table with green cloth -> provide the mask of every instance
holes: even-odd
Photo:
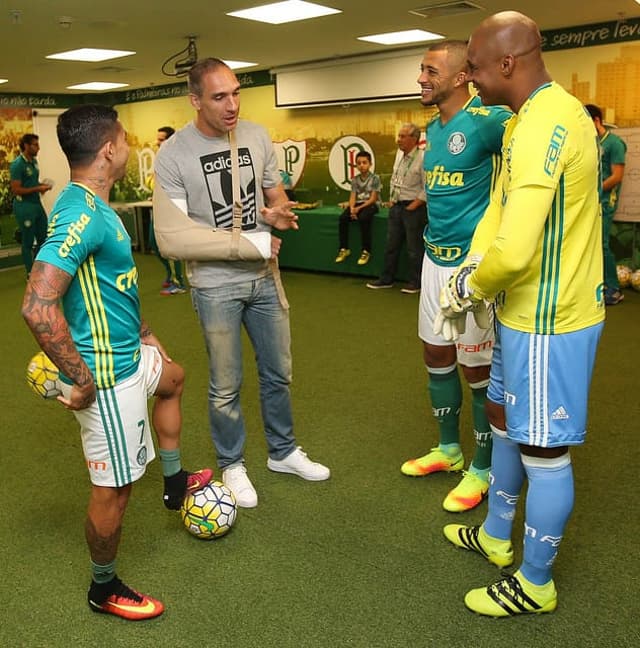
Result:
[[[282,238],[282,245],[279,257],[280,267],[286,268],[359,275],[370,277],[379,277],[383,268],[387,228],[388,210],[384,207],[374,217],[372,233],[373,245],[370,262],[362,266],[356,265],[361,251],[360,227],[355,222],[350,225],[349,240],[352,253],[343,263],[335,263],[339,245],[338,238],[339,217],[343,209],[336,205],[330,205],[307,210],[294,210],[298,215],[299,230],[273,232]],[[400,256],[396,280],[406,280],[407,272],[407,258],[405,248]]]

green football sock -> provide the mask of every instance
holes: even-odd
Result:
[[[485,409],[487,387],[471,388],[472,396],[472,415],[474,430],[474,434],[476,445],[475,452],[472,463],[480,477],[480,471],[488,471],[491,466],[491,461],[492,445],[491,432]]]
[[[159,449],[159,454],[162,465],[163,476],[167,477],[177,474],[181,469],[180,448],[169,450]]]
[[[440,445],[445,446],[452,444],[459,444],[459,416],[462,403],[462,392],[459,374],[456,366],[441,370],[428,369],[429,373],[429,390],[433,413],[439,425]]]
[[[96,563],[91,560],[92,580],[99,584],[109,583],[115,576],[115,565],[116,561],[114,560],[106,564],[102,565]]]
[[[489,479],[490,468],[482,469],[478,469],[474,464],[475,458],[470,465],[468,471],[469,472],[475,475],[479,478],[488,483]]]
[[[457,458],[462,453],[462,449],[460,443],[454,443],[446,444],[440,443],[437,448],[450,458]]]

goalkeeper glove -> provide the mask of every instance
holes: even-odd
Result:
[[[445,315],[441,309],[436,316],[433,326],[433,330],[434,334],[442,337],[445,341],[452,342],[456,341],[466,331],[466,313]]]
[[[433,333],[440,336],[445,340],[451,342],[456,340],[465,333],[466,327],[467,311],[459,313],[454,312],[450,310],[440,310],[436,316],[433,326]],[[482,329],[488,329],[491,325],[488,309],[485,301],[480,301],[475,303],[470,311],[473,315],[477,326]]]
[[[434,322],[434,333],[441,336],[448,341],[454,341],[465,332],[467,312],[472,312],[478,328],[486,329],[490,327],[490,321],[486,304],[482,299],[473,298],[473,292],[468,285],[468,280],[480,261],[481,257],[469,257],[464,265],[458,268],[441,291],[440,298],[440,304],[441,310]]]
[[[480,260],[479,256],[467,259],[468,262],[458,268],[451,276],[449,280],[442,289],[440,295],[440,307],[445,313],[462,313],[471,310],[474,304],[472,300],[473,292],[468,285],[469,278],[477,267]],[[475,302],[481,301],[476,299]]]

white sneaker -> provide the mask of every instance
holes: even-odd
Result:
[[[258,500],[257,494],[247,474],[246,468],[243,464],[239,464],[226,469],[222,473],[222,481],[232,492],[236,500],[237,506],[245,508],[253,508],[257,506]]]
[[[311,461],[299,446],[289,455],[281,460],[275,460],[268,457],[267,466],[270,470],[277,472],[293,474],[310,481],[322,481],[330,478],[330,469],[322,464]]]

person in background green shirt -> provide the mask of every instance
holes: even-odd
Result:
[[[21,153],[10,165],[10,189],[14,195],[13,210],[18,224],[22,249],[22,259],[28,276],[31,270],[35,256],[46,237],[47,227],[47,215],[41,203],[40,196],[52,188],[52,184],[39,182],[39,168],[36,158],[40,148],[38,135],[29,133],[22,136],[19,143]],[[36,246],[34,251],[34,241]]]
[[[605,304],[609,306],[617,304],[623,300],[624,296],[620,289],[617,276],[615,259],[610,246],[610,229],[617,208],[625,167],[626,143],[603,125],[602,110],[598,106],[588,103],[585,107],[593,120],[598,135],[601,154],[601,165],[602,181],[601,200],[603,223],[603,247],[605,295]]]
[[[162,286],[161,295],[168,296],[187,293],[182,271],[183,267],[182,262],[178,260],[171,260],[162,256],[157,246],[153,224],[151,223],[149,230],[149,246],[152,251],[158,258],[165,269],[166,274]],[[176,132],[171,126],[162,126],[157,131],[157,142],[158,148]]]

